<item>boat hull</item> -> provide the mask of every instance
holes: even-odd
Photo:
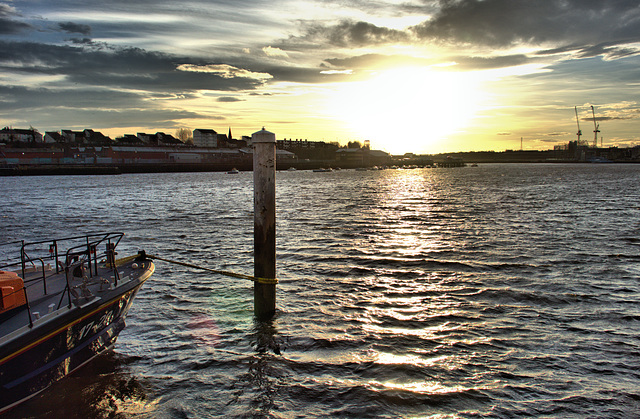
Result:
[[[35,395],[88,362],[114,345],[119,333],[125,327],[125,318],[136,294],[146,278],[142,278],[125,290],[121,290],[107,301],[101,300],[90,302],[81,307],[74,307],[41,327],[34,327],[10,345],[3,347],[0,356],[0,413],[10,409],[20,403]]]

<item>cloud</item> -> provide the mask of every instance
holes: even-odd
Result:
[[[59,28],[66,32],[71,33],[78,33],[82,35],[91,35],[91,27],[88,25],[78,24],[71,22],[67,22],[58,24]]]
[[[91,86],[111,87],[121,89],[137,89],[152,92],[185,92],[201,90],[217,90],[221,91],[252,90],[262,85],[269,75],[242,69],[227,65],[209,65],[192,61],[197,60],[156,52],[151,52],[138,48],[118,48],[103,44],[77,45],[53,45],[23,42],[11,43],[0,41],[0,70],[30,74],[64,76],[67,83]],[[183,64],[190,61],[194,63]]]
[[[121,109],[117,110],[105,109],[67,109],[57,110],[54,114],[50,113],[39,116],[39,125],[50,127],[60,127],[57,129],[74,129],[91,128],[98,129],[121,128],[150,126],[159,131],[167,131],[184,126],[186,121],[191,119],[198,120],[205,118],[214,119],[207,115],[189,111],[147,107],[143,109]],[[61,121],[69,121],[67,126],[60,126]]]
[[[282,42],[286,45],[308,48],[317,48],[321,45],[326,45],[335,46],[343,48],[356,48],[361,47],[405,42],[410,40],[409,34],[402,31],[379,26],[363,21],[343,20],[334,25],[326,25],[322,23],[310,21],[304,21],[300,23],[303,34],[300,36],[292,36]]]
[[[341,58],[328,58],[324,60],[332,66],[345,69],[378,69],[411,66],[426,66],[433,65],[440,62],[435,60],[405,55],[366,54],[356,56]]]
[[[71,38],[69,41],[74,44],[92,44],[93,42],[93,40],[89,38]]]
[[[238,102],[242,101],[244,100],[235,97],[225,96],[224,97],[220,97],[216,100],[219,102],[227,102],[225,103]]]
[[[481,56],[448,56],[444,55],[438,58],[426,58],[403,55],[366,54],[357,56],[341,58],[330,58],[323,60],[335,68],[346,69],[342,71],[355,70],[374,70],[414,66],[439,68],[445,66],[450,70],[460,70],[464,71],[492,69],[517,66],[528,64],[542,60],[539,58],[533,57],[529,57],[523,54],[517,54],[485,57]],[[328,73],[328,71],[323,71],[323,73]]]
[[[0,86],[0,112],[36,108],[73,108],[77,109],[84,108],[104,108],[106,102],[112,108],[143,107],[146,95],[112,90],[106,91],[99,89],[79,88],[74,90],[51,87],[30,88],[22,86]]]
[[[0,118],[15,118],[16,111],[20,112],[19,120],[23,122],[23,126],[34,125],[42,129],[121,128],[129,127],[152,126],[158,129],[171,129],[177,127],[186,120],[209,118],[209,116],[190,111],[175,109],[164,109],[159,101],[147,100],[153,95],[112,90],[80,88],[75,90],[69,89],[12,87],[0,86]]]
[[[181,71],[201,73],[207,73],[219,75],[221,77],[229,79],[234,78],[245,78],[257,80],[267,80],[273,77],[267,73],[253,72],[248,70],[237,68],[233,66],[225,64],[198,65],[190,64],[182,64],[177,67],[177,70]]]
[[[578,58],[585,58],[598,56],[602,56],[607,60],[613,60],[640,54],[640,44],[634,44],[629,40],[629,45],[619,46],[620,42],[606,42],[595,45],[587,46],[579,50],[577,54]]]
[[[0,34],[10,35],[14,34],[18,34],[24,31],[29,29],[33,29],[33,27],[26,23],[13,20],[12,21],[12,17],[18,16],[16,9],[8,4],[0,3]]]
[[[310,84],[317,83],[338,82],[348,80],[353,80],[351,74],[347,72],[328,73],[316,67],[308,66],[302,67],[304,66],[272,65],[268,65],[261,68],[261,71],[267,72],[273,76],[272,82],[283,82],[306,83]]]
[[[480,70],[501,68],[518,66],[531,63],[536,61],[535,59],[531,58],[524,54],[512,54],[514,55],[492,56],[488,57],[474,56],[467,56],[449,57],[456,65],[450,67],[451,69],[470,70]]]
[[[353,72],[353,70],[349,69],[345,70],[324,70],[319,72],[322,74],[326,74],[330,75],[337,74],[352,74]]]
[[[441,2],[442,7],[431,18],[411,28],[418,38],[427,41],[436,41],[453,44],[480,45],[495,47],[508,47],[516,45],[553,45],[560,47],[571,45],[583,47],[599,43],[606,39],[610,47],[636,42],[640,39],[640,13],[637,2],[633,0],[605,1],[561,0],[552,0],[541,2],[525,0],[459,0]],[[613,29],[609,22],[615,22]]]
[[[263,47],[262,50],[267,56],[272,57],[288,57],[288,54],[284,51],[278,48],[270,47],[272,46],[266,46],[268,47]]]

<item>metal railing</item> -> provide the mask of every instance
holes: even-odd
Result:
[[[7,246],[19,246],[19,259],[0,265],[0,270],[20,270],[24,284],[22,288],[13,292],[24,292],[30,327],[34,327],[27,290],[27,287],[34,286],[42,280],[44,295],[47,295],[47,281],[45,261],[51,261],[55,266],[55,274],[65,271],[66,283],[57,307],[61,307],[66,295],[70,309],[72,305],[71,292],[71,276],[76,268],[88,273],[90,278],[98,274],[98,260],[103,259],[107,262],[107,266],[113,269],[114,283],[116,287],[119,277],[115,260],[115,249],[124,235],[120,232],[108,232],[106,233],[91,233],[86,235],[30,242],[23,241],[0,244],[4,250]],[[43,277],[26,278],[30,271],[39,272],[35,262],[39,262]],[[102,244],[106,251],[98,253],[98,249]],[[60,248],[68,250],[60,253]]]

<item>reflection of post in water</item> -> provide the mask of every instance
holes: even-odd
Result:
[[[254,283],[254,314],[258,320],[267,320],[275,314],[276,287],[275,283],[276,273],[276,244],[275,188],[276,143],[275,134],[264,129],[252,134],[253,154],[254,194],[254,275],[257,279]]]
[[[269,354],[272,352],[278,355],[280,354],[280,346],[275,338],[277,331],[271,320],[269,321],[257,321],[254,323],[253,336],[253,343],[258,353],[250,359],[246,380],[247,384],[251,390],[253,415],[268,416],[272,410],[276,407],[275,402],[277,398],[278,382],[281,373],[274,366],[277,358]]]
[[[279,343],[276,341],[275,336],[277,332],[272,320],[268,321],[256,321],[254,327],[254,332],[256,351],[260,353],[268,352],[272,352],[278,355],[281,354]]]

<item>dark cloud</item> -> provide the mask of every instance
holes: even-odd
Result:
[[[552,72],[543,72],[522,76],[531,82],[546,86],[553,91],[561,91],[569,89],[575,89],[583,92],[609,88],[616,89],[617,101],[637,101],[637,90],[633,88],[624,88],[619,86],[630,86],[637,83],[640,78],[640,67],[637,59],[619,60],[614,67],[602,57],[593,57],[584,59],[562,61],[554,64]],[[589,102],[597,100],[593,98],[585,98]]]
[[[318,44],[342,47],[358,47],[388,44],[404,42],[410,40],[406,32],[378,26],[373,24],[361,21],[356,21],[342,20],[338,24],[327,26],[319,23],[311,22],[301,22],[303,35],[299,37],[291,37],[283,43],[289,47],[297,45],[312,45],[312,48],[318,48]]]
[[[564,132],[557,132],[555,133],[539,133],[537,134],[538,138],[535,140],[544,143],[557,144],[559,140],[571,135],[570,133]]]
[[[229,103],[234,102],[239,102],[243,100],[235,97],[225,96],[224,97],[220,97],[216,100],[219,102],[225,102]]]
[[[450,43],[504,47],[520,44],[538,45],[548,43],[562,46],[571,45],[590,45],[606,39],[612,44],[623,44],[640,39],[640,23],[637,0],[555,0],[541,1],[519,0],[442,0],[440,10],[430,19],[412,28],[415,33],[420,39]]]
[[[38,118],[40,126],[50,127],[54,130],[59,129],[73,129],[92,128],[97,130],[104,129],[150,126],[159,131],[169,131],[184,126],[186,121],[192,119],[213,119],[209,116],[190,111],[156,108],[148,106],[144,109],[123,108],[118,110],[106,109],[57,109],[51,112],[44,111]]]
[[[0,34],[7,35],[18,34],[26,30],[33,29],[32,26],[26,23],[14,20],[13,17],[18,16],[18,14],[15,9],[7,4],[0,3]]]
[[[629,40],[625,42],[607,42],[581,48],[577,53],[578,57],[583,58],[602,56],[606,59],[617,59],[635,55],[639,55],[640,51],[638,48],[633,48],[621,46],[619,44],[631,44],[637,40]]]
[[[537,61],[535,59],[522,54],[489,57],[469,56],[457,56],[443,57],[436,59],[428,59],[402,55],[365,54],[365,55],[343,58],[333,58],[325,59],[325,62],[336,68],[351,69],[381,69],[398,67],[417,66],[433,66],[444,63],[455,63],[455,65],[447,66],[447,70],[479,70],[501,68],[521,65]]]
[[[72,39],[68,40],[74,44],[91,44],[94,42],[89,38],[70,38]]]
[[[97,128],[101,127],[110,128],[146,126],[153,126],[159,129],[172,129],[189,119],[201,119],[208,116],[184,110],[165,109],[154,101],[147,100],[152,95],[111,90],[82,88],[76,89],[67,89],[45,88],[32,89],[21,87],[0,86],[0,117],[12,115],[17,111],[25,115],[37,115],[38,125],[47,129],[56,129]],[[160,94],[155,97],[161,98]]]
[[[514,55],[497,56],[489,57],[468,56],[449,57],[451,61],[455,62],[456,66],[448,67],[453,70],[480,70],[500,68],[517,66],[527,64],[535,61],[535,60],[523,54],[516,54]]]
[[[145,95],[112,90],[92,89],[83,88],[75,89],[58,89],[54,87],[46,88],[29,88],[21,86],[0,86],[0,96],[4,100],[0,100],[0,111],[9,111],[43,107],[50,108],[55,107],[62,108],[66,107],[73,108],[103,108],[105,103],[109,103],[109,107],[119,108],[124,107],[138,108],[144,105]]]
[[[615,59],[637,54],[639,49],[628,46],[640,41],[640,9],[636,0],[551,0],[541,1],[519,0],[442,0],[427,2],[422,7],[423,13],[432,16],[428,20],[405,30],[390,29],[361,21],[343,20],[333,25],[310,21],[300,21],[300,36],[291,36],[281,44],[289,49],[312,50],[330,46],[344,48],[372,47],[386,44],[422,43],[427,47],[433,44],[455,47],[467,47],[504,49],[520,45],[539,47],[557,46],[541,51],[542,56],[574,51],[582,57],[601,55]],[[399,5],[398,12],[406,12],[406,5]],[[410,10],[417,12],[415,4]]]
[[[300,67],[284,65],[267,65],[260,63],[252,63],[252,71],[258,71],[267,73],[273,76],[272,81],[307,83],[314,83],[337,82],[351,79],[351,76],[347,74],[338,74],[322,73],[322,68],[310,67]]]
[[[76,33],[87,36],[91,34],[91,27],[88,25],[78,24],[71,22],[67,22],[63,23],[59,23],[59,28],[64,31],[70,33]]]
[[[200,90],[219,90],[223,91],[250,90],[262,85],[263,81],[242,77],[229,78],[213,73],[181,71],[177,70],[178,65],[186,63],[205,64],[186,57],[179,57],[157,52],[151,52],[138,48],[116,48],[99,44],[63,46],[22,42],[18,43],[0,42],[0,58],[0,70],[35,74],[64,75],[69,83],[77,83],[81,85],[138,89],[162,92],[178,92]]]
[[[621,116],[597,116],[596,119],[597,122],[605,121],[620,120],[628,120],[637,119],[640,112],[639,110],[635,110],[634,114],[632,114]],[[593,119],[585,118],[582,120],[593,121]]]

